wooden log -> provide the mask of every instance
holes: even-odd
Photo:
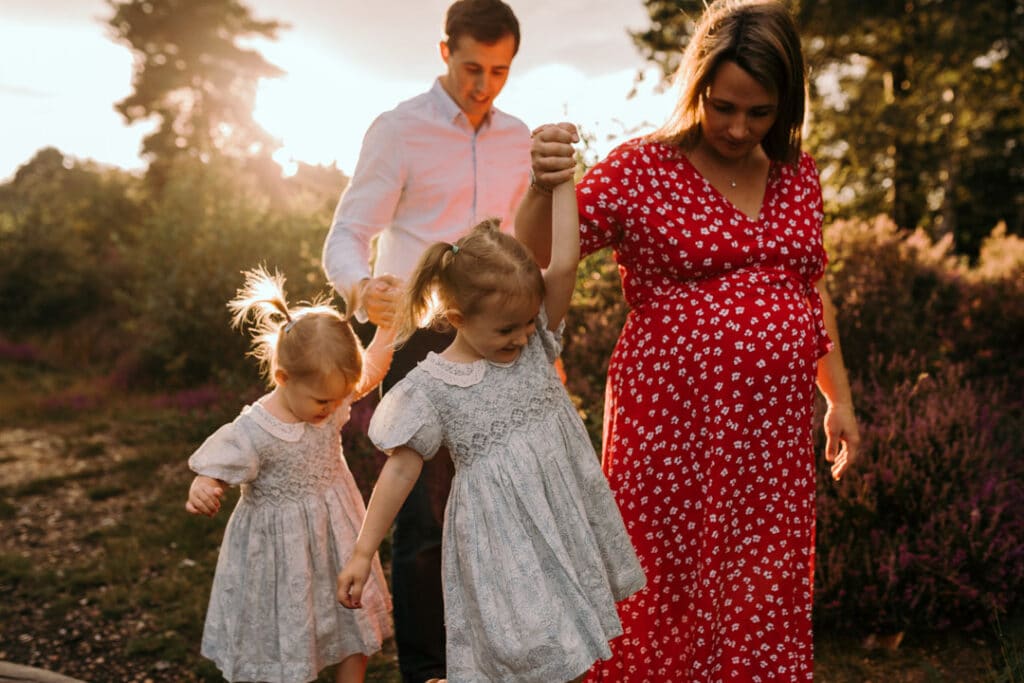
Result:
[[[0,660],[0,683],[85,683],[84,681],[41,669],[12,663]]]

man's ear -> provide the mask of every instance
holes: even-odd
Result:
[[[447,40],[441,40],[439,43],[439,48],[442,59],[446,64],[448,63],[451,53]]]
[[[461,328],[465,323],[465,318],[461,312],[457,309],[447,309],[444,314],[446,319],[451,326],[457,330]]]
[[[278,386],[282,386],[288,382],[289,378],[288,373],[282,369],[278,368],[274,373],[274,381]]]

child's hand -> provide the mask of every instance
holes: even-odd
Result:
[[[224,494],[224,487],[223,482],[213,478],[197,474],[190,487],[189,496],[185,507],[187,511],[193,514],[200,514],[212,517],[220,510],[221,498]]]
[[[337,600],[344,606],[351,609],[361,608],[361,597],[365,584],[370,572],[372,558],[367,558],[355,553],[339,574],[337,580]]]
[[[531,171],[536,185],[548,193],[556,186],[573,180],[576,166],[574,143],[579,142],[579,134],[574,124],[566,122],[555,124],[544,124],[531,131]]]

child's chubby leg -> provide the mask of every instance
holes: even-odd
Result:
[[[336,683],[363,683],[367,666],[368,659],[366,655],[358,653],[344,659],[338,664],[335,677]]]

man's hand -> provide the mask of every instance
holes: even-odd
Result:
[[[403,282],[398,278],[388,273],[377,277],[364,279],[359,283],[358,296],[370,322],[380,327],[390,328],[394,326],[396,321],[397,307],[402,295]]]

